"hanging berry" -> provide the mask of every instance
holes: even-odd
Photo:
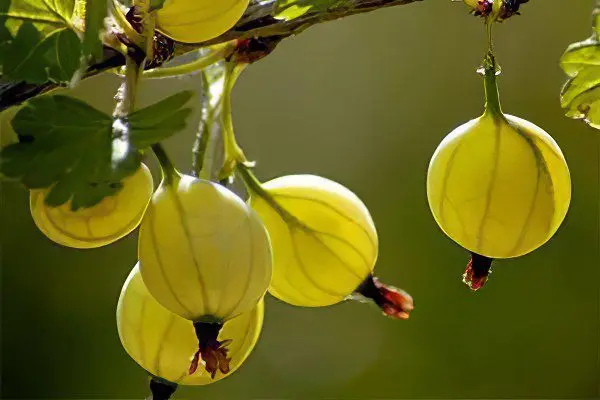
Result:
[[[448,236],[473,254],[463,280],[474,290],[480,289],[487,279],[493,259],[518,257],[539,248],[552,237],[563,221],[568,210],[571,196],[571,184],[569,170],[562,152],[550,135],[536,125],[523,119],[503,113],[500,105],[497,84],[498,69],[491,50],[484,62],[482,72],[485,83],[486,104],[484,115],[459,126],[445,138],[435,152],[430,162],[427,179],[427,190],[429,205],[437,223]]]
[[[295,306],[320,307],[339,303],[356,293],[374,301],[386,315],[397,318],[406,319],[413,308],[412,298],[404,291],[383,285],[372,274],[378,254],[378,238],[374,223],[368,210],[361,200],[352,192],[338,183],[321,177],[310,175],[283,176],[261,185],[246,167],[240,167],[239,171],[250,191],[249,203],[261,217],[271,236],[274,261],[273,277],[268,291],[276,297]]]
[[[120,340],[128,354],[143,368],[153,376],[174,384],[189,385],[205,385],[219,380],[238,369],[250,354],[258,340],[262,327],[264,311],[264,303],[261,299],[254,308],[225,323],[218,336],[218,340],[223,343],[231,341],[229,348],[219,354],[220,359],[213,359],[205,363],[207,368],[195,368],[190,371],[190,364],[198,365],[198,341],[193,323],[167,310],[149,294],[136,264],[123,286],[117,307],[117,324]]]
[[[261,219],[237,195],[219,184],[181,174],[175,170],[160,146],[153,146],[154,150],[160,160],[164,175],[163,181],[152,197],[140,228],[138,253],[141,274],[149,291],[159,303],[172,312],[194,323],[199,344],[199,353],[211,373],[225,361],[226,344],[216,340],[223,323],[255,307],[267,290],[271,276],[272,257],[269,238]]]

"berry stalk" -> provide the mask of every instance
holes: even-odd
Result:
[[[179,180],[181,176],[177,171],[169,157],[164,148],[161,144],[157,143],[151,146],[154,153],[159,162],[163,176],[165,184],[171,186]]]
[[[156,377],[152,377],[149,385],[151,393],[151,396],[146,399],[148,400],[169,400],[176,390],[178,385],[160,378]]]

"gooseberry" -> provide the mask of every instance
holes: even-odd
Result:
[[[117,324],[120,340],[128,354],[143,368],[154,376],[176,384],[189,385],[205,385],[223,378],[240,367],[252,351],[258,340],[262,327],[264,311],[264,303],[262,298],[256,306],[224,324],[219,336],[222,341],[233,340],[227,352],[217,353],[224,358],[218,365],[224,370],[217,369],[214,364],[205,369],[198,368],[190,372],[190,363],[195,360],[199,345],[193,323],[167,310],[150,295],[139,272],[139,267],[137,264],[129,275],[122,289],[117,308]]]
[[[333,181],[313,175],[294,175],[277,178],[261,185],[256,182],[249,184],[251,195],[248,203],[260,215],[270,235],[273,249],[274,267],[269,292],[279,299],[296,306],[321,307],[338,303],[357,293],[374,300],[387,315],[405,319],[412,308],[412,300],[408,294],[395,288],[388,288],[375,279],[372,274],[378,254],[378,239],[376,229],[369,211],[360,199],[348,189]],[[245,181],[252,179],[245,168]]]
[[[476,256],[471,260],[464,279],[474,290],[482,286],[485,281],[492,259],[518,257],[537,249],[552,237],[563,221],[569,207],[571,192],[571,184],[569,170],[562,152],[552,137],[539,127],[523,119],[501,113],[496,82],[496,64],[485,69],[487,108],[483,116],[472,120],[457,128],[442,141],[431,159],[427,177],[427,192],[429,205],[435,219],[443,231],[456,242]]]
[[[179,175],[173,183],[163,182],[153,196],[141,225],[139,237],[139,250],[140,270],[149,291],[166,308],[188,320],[199,321],[204,319],[225,321],[253,308],[258,300],[265,294],[271,277],[272,259],[269,238],[264,226],[256,214],[236,195],[222,185],[187,175]]]
[[[248,5],[249,0],[166,0],[162,8],[157,11],[157,28],[160,32],[174,40],[186,43],[196,43],[212,39],[222,34],[231,28],[242,16]]]
[[[50,189],[38,189],[30,191],[30,211],[36,225],[43,234],[53,241],[64,246],[82,249],[96,248],[110,244],[126,236],[138,226],[143,216],[152,194],[153,188],[153,181],[151,173],[145,165],[141,166],[134,174],[123,181],[123,188],[114,195],[106,197],[94,206],[73,211],[69,202],[57,207],[48,206],[44,200]]]

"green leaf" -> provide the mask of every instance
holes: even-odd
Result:
[[[561,104],[563,108],[567,108],[574,100],[578,96],[587,91],[596,87],[600,82],[600,66],[591,66],[583,69],[566,83],[561,94]]]
[[[104,27],[104,19],[106,18],[108,10],[108,4],[106,0],[85,0],[85,30],[83,40],[83,48],[84,54],[89,55],[98,60],[101,59],[102,55],[103,46],[100,35]]]
[[[74,0],[3,0],[0,9],[0,50],[5,56],[0,57],[2,72],[8,79],[17,80],[22,80],[32,83],[41,83],[49,80],[57,82],[68,82],[79,68],[82,51],[81,41],[71,22],[74,8]],[[5,55],[10,53],[10,58]]]
[[[3,0],[4,5],[0,12],[0,18],[4,18],[6,27],[14,37],[20,26],[25,22],[31,22],[43,37],[58,29],[72,28],[71,21],[74,9],[75,0]]]
[[[278,0],[275,9],[275,18],[289,21],[300,17],[310,12],[323,12],[345,3],[345,0]]]
[[[144,148],[168,137],[185,127],[185,120],[191,111],[183,107],[191,96],[191,92],[182,92],[130,115],[127,119],[115,119],[83,102],[64,95],[42,96],[27,102],[12,119],[13,130],[21,137],[21,142],[7,146],[0,153],[0,172],[7,177],[19,179],[28,189],[51,188],[45,200],[50,206],[57,206],[70,201],[72,210],[95,205],[105,197],[115,194],[122,188],[122,180],[133,173],[139,168]]]
[[[600,14],[600,9],[595,11],[594,32],[591,38],[569,46],[561,58],[560,65],[564,71],[570,78],[563,88],[561,94],[561,105],[566,111],[566,115],[571,118],[582,120],[596,129],[600,129]]]
[[[600,129],[600,85],[589,89],[578,96],[568,105],[566,115],[571,118],[585,121],[588,124],[593,128]]]
[[[582,42],[573,44],[567,49],[562,58],[560,63],[562,68],[568,76],[573,77],[579,72],[587,67],[600,66],[600,43],[591,38]]]
[[[173,133],[183,130],[186,125],[186,121],[192,110],[188,108],[182,108],[193,96],[193,91],[182,91],[165,99],[143,109],[137,111],[129,115],[128,119],[130,126],[130,140],[133,145],[139,148],[147,147],[169,136]]]

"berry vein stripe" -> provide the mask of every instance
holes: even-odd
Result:
[[[152,247],[156,256],[156,261],[165,284],[174,299],[184,310],[188,312],[190,316],[195,315],[181,300],[178,296],[171,283],[168,276],[165,272],[160,251],[158,242],[156,236],[155,230],[156,228],[154,222],[155,222],[154,215],[151,209],[147,216],[150,220],[150,234],[152,243]]]
[[[445,212],[445,201],[447,201],[455,211],[458,220],[461,227],[463,231],[463,235],[466,235],[466,230],[459,213],[447,194],[447,187],[449,179],[455,160],[458,151],[462,146],[463,142],[459,142],[453,151],[448,161],[446,169],[443,177],[439,207],[440,221],[444,225],[443,223],[445,219],[444,210]]]
[[[357,278],[363,280],[371,271],[366,256],[361,253],[359,249],[347,240],[337,236],[330,233],[315,230],[309,228],[310,230],[309,234],[314,237],[316,241],[322,245],[334,258],[336,258],[345,269]],[[333,239],[345,244],[357,254],[362,260],[366,269],[364,277],[360,275],[347,263],[321,239],[319,239],[318,235],[322,235]]]
[[[343,218],[355,225],[363,232],[364,232],[373,247],[377,247],[374,239],[365,228],[361,225],[354,219],[346,215],[336,208],[330,204],[324,201],[317,199],[306,197],[283,194],[277,193],[279,194],[271,194],[274,198],[278,197],[293,200],[312,202],[319,204],[329,209]]]
[[[289,230],[295,257],[296,257],[299,266],[301,271],[310,282],[317,288],[323,292],[329,295],[336,297],[346,297],[347,293],[340,294],[327,288],[322,285],[317,281],[309,274],[303,261],[300,255],[296,241],[296,235],[297,229],[291,228]],[[314,238],[317,242],[323,244],[320,240],[313,235],[307,234],[307,236]]]
[[[317,298],[306,293],[306,291],[299,288],[294,284],[294,280],[289,278],[289,272],[290,268],[287,267],[290,264],[288,263],[285,269],[283,274],[286,282],[289,288],[296,292],[297,297],[299,298],[303,298],[307,299],[311,301],[318,301],[318,298]]]
[[[491,173],[492,173],[491,179],[486,194],[484,211],[479,228],[477,240],[477,248],[480,250],[483,244],[483,235],[491,207],[492,197],[498,174],[498,168],[500,157],[501,135],[501,120],[496,119],[494,120],[495,130],[495,138],[496,138],[493,155],[494,161]]]
[[[50,225],[62,234],[66,236],[82,242],[90,243],[94,243],[98,241],[102,241],[114,239],[115,234],[100,236],[95,236],[91,235],[91,231],[89,227],[91,238],[88,238],[74,234],[65,230],[56,223],[50,216],[46,214],[46,219],[49,221]],[[128,222],[125,227],[121,232],[125,232],[129,230],[133,230],[137,223],[143,216],[145,209],[139,213]],[[94,217],[85,218],[87,224],[89,224],[89,220]],[[132,229],[132,225],[134,226]]]
[[[522,243],[530,226],[531,221],[535,208],[537,196],[539,195],[540,183],[541,178],[544,177],[548,179],[549,185],[552,190],[552,194],[551,198],[553,214],[556,207],[555,198],[554,184],[546,162],[538,147],[535,144],[533,139],[528,136],[526,132],[516,127],[512,127],[516,132],[526,143],[530,148],[534,155],[537,168],[536,187],[527,218],[515,245],[513,251],[518,250]],[[550,221],[547,231],[550,231],[551,227],[551,223]]]
[[[139,322],[134,322],[131,318],[127,318],[129,313],[124,312],[123,319],[125,322],[127,324],[134,327],[133,332],[135,333],[132,335],[123,335],[124,344],[130,344],[125,346],[126,350],[131,344],[131,337],[133,336],[138,338],[138,341],[134,341],[139,353],[139,358],[140,364],[145,365],[146,363],[146,354],[144,344],[144,339],[142,333],[142,329],[144,318],[143,318],[148,298],[144,297],[141,304],[140,309],[140,318]],[[123,332],[127,332],[124,329]]]
[[[452,200],[451,199],[447,194],[446,192],[443,192],[443,194],[441,202],[443,204],[444,199],[447,201],[450,206],[454,211],[456,215],[457,221],[461,228],[463,233],[463,237],[467,237],[467,233],[466,226],[463,220],[462,216]],[[444,217],[440,212],[440,222],[444,222]]]
[[[232,308],[224,315],[228,316],[232,314],[239,306],[245,298],[250,288],[252,281],[252,272],[254,264],[254,237],[252,234],[252,224],[250,219],[251,215],[246,209],[246,214],[249,238],[250,260],[248,266],[247,279],[246,277],[243,293],[240,294],[236,302]],[[222,296],[228,294],[226,291],[222,291]],[[220,303],[223,303],[223,299],[222,297]]]
[[[185,217],[186,213],[177,193],[169,190],[169,194],[173,196],[175,207],[177,211],[180,223],[184,232],[189,249],[191,257],[193,261],[197,274],[197,279],[200,286],[200,290],[203,302],[204,310],[206,311],[210,309],[208,296],[206,286],[202,275],[200,266],[196,257],[191,237],[192,236],[187,222]]]
[[[228,252],[228,255],[226,267],[224,272],[223,275],[224,276],[228,277],[230,272],[231,260],[231,252]],[[223,299],[221,298],[218,306],[214,313],[214,315],[218,317],[220,313],[223,303]],[[230,280],[228,279],[227,279],[223,288],[223,293],[226,293],[230,290],[228,290]]]
[[[160,367],[161,356],[164,350],[166,339],[169,335],[176,321],[176,317],[174,314],[170,314],[169,321],[165,330],[161,337],[161,340],[157,343],[160,343],[155,356],[155,370],[157,375],[161,376]]]

